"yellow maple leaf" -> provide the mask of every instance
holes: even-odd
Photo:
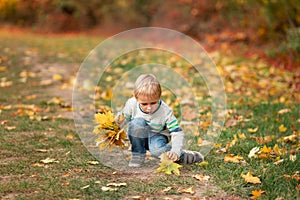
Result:
[[[256,199],[260,197],[261,195],[265,193],[265,191],[259,190],[253,190],[252,193],[251,199]]]
[[[272,149],[268,147],[265,145],[264,146],[264,147],[260,149],[260,153],[267,153],[268,154],[272,152]]]
[[[101,128],[109,128],[113,129],[115,125],[114,126],[115,119],[114,121],[114,117],[111,111],[109,111],[105,113],[99,113],[95,114],[95,121],[99,124]]]
[[[246,139],[246,137],[244,133],[238,133],[238,137],[241,139]]]
[[[275,144],[273,148],[273,150],[278,156],[279,154],[279,156],[284,154],[284,149],[279,148],[278,144]]]
[[[280,132],[286,132],[287,130],[287,128],[283,125],[285,124],[281,124],[278,129],[279,129]]]
[[[264,146],[264,147],[260,149],[258,157],[261,159],[269,159],[271,157],[271,153],[273,152],[271,148],[270,148],[265,145]]]
[[[214,148],[221,148],[222,146],[222,145],[218,143],[214,143]]]
[[[242,173],[241,176],[243,179],[244,177],[244,180],[248,183],[258,184],[261,183],[260,179],[258,177],[254,177],[251,172],[248,172],[246,175]]]
[[[155,170],[155,173],[164,172],[164,173],[169,175],[170,174],[180,175],[180,173],[179,168],[183,166],[181,165],[177,163],[176,163],[170,159],[168,157],[165,152],[160,156],[161,160],[161,161],[159,165],[160,167]]]
[[[229,154],[224,157],[224,162],[228,162],[239,163],[242,159],[243,161],[243,157],[239,156],[235,156],[234,154]]]
[[[257,128],[248,128],[248,132],[253,133],[257,132],[259,127],[255,127]]]

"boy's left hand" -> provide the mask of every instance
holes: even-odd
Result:
[[[179,157],[175,152],[170,151],[166,153],[169,159],[171,159],[173,161],[177,161]]]

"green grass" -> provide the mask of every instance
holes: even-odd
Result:
[[[299,199],[299,193],[295,187],[300,184],[294,179],[286,178],[285,175],[294,175],[299,169],[299,136],[295,143],[278,142],[277,140],[300,130],[300,107],[297,101],[285,103],[269,101],[264,98],[258,102],[245,97],[243,103],[237,103],[236,93],[228,93],[228,109],[234,111],[227,117],[242,116],[250,121],[242,121],[231,127],[224,128],[218,142],[223,147],[234,139],[234,134],[245,133],[246,139],[240,139],[225,153],[217,153],[216,147],[207,155],[206,160],[209,164],[205,166],[192,165],[181,168],[181,175],[146,174],[118,172],[101,164],[93,165],[86,164],[95,159],[82,144],[76,131],[73,119],[55,118],[61,111],[60,105],[50,105],[46,103],[55,94],[48,94],[48,87],[37,84],[40,77],[28,77],[26,82],[21,82],[19,74],[24,70],[31,71],[34,65],[42,63],[80,63],[92,48],[94,48],[101,39],[95,37],[79,36],[49,36],[35,35],[28,33],[14,33],[18,36],[0,30],[0,49],[7,49],[0,55],[1,59],[5,57],[4,61],[0,64],[8,69],[0,73],[0,77],[13,82],[13,86],[1,88],[0,103],[0,133],[0,194],[4,197],[10,197],[18,199],[62,199],[76,198],[81,199],[120,199],[131,196],[139,196],[155,198],[162,196],[183,195],[177,188],[199,187],[204,184],[194,179],[191,175],[198,174],[209,175],[214,183],[229,194],[233,194],[245,199],[249,198],[251,191],[260,189],[266,192],[260,199],[275,199],[279,197],[286,199]],[[264,147],[250,137],[261,137],[273,135],[274,139],[264,145],[273,148],[276,143],[281,148],[287,149],[287,153],[279,158],[285,161],[274,166],[275,158],[265,160],[247,157],[250,150],[254,147]],[[41,109],[35,115],[48,116],[47,120],[43,121],[31,120],[27,114],[20,114],[17,110],[26,111],[31,110],[23,106],[16,105],[33,105]],[[117,192],[103,192],[101,187],[113,182],[126,182],[128,187],[120,187]],[[250,171],[261,179],[261,184],[246,183],[240,175]],[[247,164],[223,162],[226,154],[233,154],[242,156]],[[164,99],[170,99],[179,116],[180,111],[174,101],[174,94],[170,93]],[[133,67],[128,65],[123,67],[117,59],[112,69],[121,68],[125,71]],[[44,158],[54,158],[57,162],[38,166]],[[294,163],[289,158],[291,149],[295,151],[297,159]],[[202,121],[209,120],[209,108],[201,116]],[[288,107],[292,111],[279,116],[278,111]],[[277,128],[283,123],[288,130],[282,134]],[[217,192],[206,190],[205,194],[209,197],[213,197]],[[250,134],[247,129],[259,127],[258,131]],[[203,86],[203,81],[195,78],[194,83]],[[166,193],[160,192],[169,186],[173,188]],[[209,99],[204,98],[203,106],[209,105]],[[38,95],[33,99],[26,99],[27,95]],[[121,74],[108,73],[102,78]],[[15,126],[14,130],[7,130],[6,126]],[[31,59],[29,63],[24,62],[27,56]],[[146,58],[154,62],[156,57]],[[202,89],[203,95],[206,96],[206,89]],[[281,96],[272,96],[272,99],[277,99]],[[225,77],[225,85],[229,80]],[[243,63],[239,59],[238,64]],[[187,73],[193,74],[193,70]],[[72,134],[73,138],[67,137]]]

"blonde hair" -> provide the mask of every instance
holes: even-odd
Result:
[[[141,95],[152,99],[159,99],[161,96],[161,87],[159,82],[156,77],[152,74],[141,74],[137,79],[135,83],[134,90],[134,95],[136,99]]]

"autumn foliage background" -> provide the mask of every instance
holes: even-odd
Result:
[[[0,22],[3,24],[12,24],[21,27],[30,27],[39,32],[62,32],[96,30],[101,34],[111,34],[119,31],[137,27],[150,26],[156,26],[174,29],[200,40],[207,49],[223,48],[224,51],[228,51],[231,46],[241,43],[245,45],[235,53],[242,51],[246,55],[258,54],[279,67],[291,70],[299,70],[300,32],[299,28],[300,22],[300,6],[298,0],[257,0],[253,1],[237,0],[230,0],[226,1],[216,0],[200,0],[161,1],[131,0],[127,1],[117,0],[112,1],[106,0],[91,0],[87,2],[83,0],[45,0],[41,1],[35,0],[0,0]]]

